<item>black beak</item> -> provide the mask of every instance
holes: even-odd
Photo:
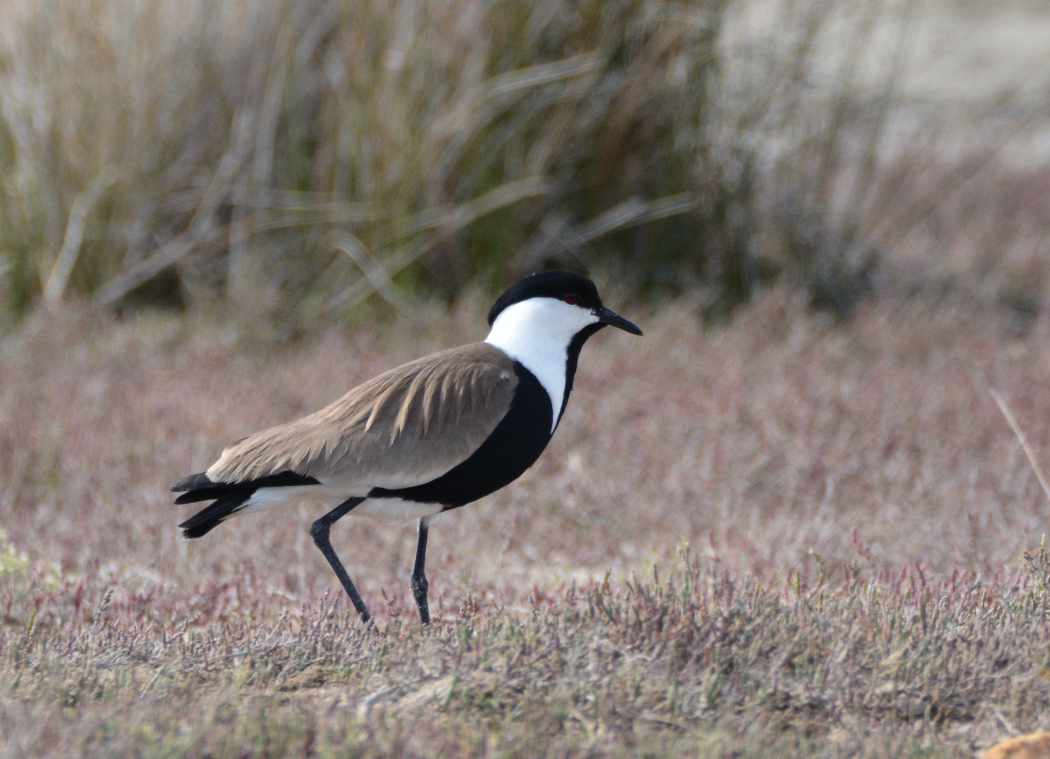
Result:
[[[617,314],[606,307],[602,306],[595,309],[594,313],[599,319],[600,323],[618,328],[632,334],[640,336],[643,334],[640,328],[632,322]]]

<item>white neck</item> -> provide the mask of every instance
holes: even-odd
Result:
[[[485,342],[499,348],[519,362],[535,376],[550,397],[552,408],[552,434],[559,421],[564,399],[569,345],[575,335],[588,325],[596,323],[599,319],[588,309],[570,305],[553,298],[533,298],[509,306],[498,315]]]

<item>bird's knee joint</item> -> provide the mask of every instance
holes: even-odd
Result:
[[[329,526],[321,520],[317,520],[311,525],[310,530],[311,535],[315,543],[317,543],[326,539],[329,531]]]
[[[429,585],[427,577],[424,575],[413,575],[411,582],[411,587],[415,595],[424,594],[427,592]]]

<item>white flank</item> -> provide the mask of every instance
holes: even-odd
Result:
[[[354,495],[344,488],[326,485],[298,486],[259,488],[236,514],[243,514],[261,511],[298,503],[321,504],[330,509],[334,508]],[[440,512],[443,507],[439,504],[410,502],[397,498],[370,498],[349,512],[348,516],[365,516],[392,521],[399,521],[432,516]]]
[[[285,487],[266,487],[256,490],[242,508],[237,513],[241,514],[268,510],[282,506],[300,503],[313,503],[322,504],[330,508],[334,508],[352,496],[345,488],[322,485],[305,485]]]
[[[351,511],[350,515],[366,516],[391,521],[412,520],[432,516],[440,512],[444,508],[441,504],[413,502],[395,498],[370,498]]]
[[[552,434],[558,423],[564,396],[569,345],[575,335],[587,326],[600,321],[589,309],[567,304],[555,298],[531,298],[508,307],[499,314],[485,342],[499,348],[528,369],[537,379],[549,395],[552,406]]]

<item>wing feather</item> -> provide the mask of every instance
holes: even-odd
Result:
[[[427,483],[468,458],[492,432],[509,408],[518,382],[512,359],[497,348],[482,342],[436,354],[399,367],[363,384],[320,411],[296,421],[256,433],[227,448],[206,474],[213,482],[241,483],[288,470],[366,494],[373,487],[393,489]]]
[[[430,426],[435,413],[435,395],[440,393],[440,388],[443,383],[433,381],[426,384],[422,401],[423,419],[422,417],[423,433],[428,434]],[[436,410],[440,415],[440,409]]]

